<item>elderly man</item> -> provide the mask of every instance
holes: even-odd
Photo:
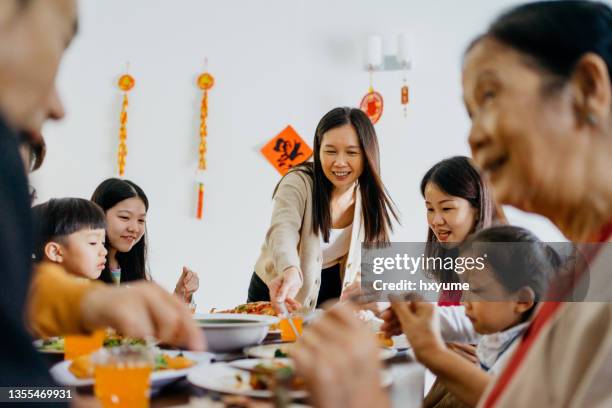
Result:
[[[58,120],[64,116],[64,111],[55,86],[55,78],[62,55],[77,31],[76,0],[3,0],[0,4],[0,133],[0,326],[3,334],[0,338],[0,386],[40,386],[53,384],[45,366],[31,345],[32,339],[24,324],[26,319],[39,335],[86,333],[100,327],[112,326],[127,335],[138,336],[154,335],[164,341],[199,349],[204,348],[204,338],[193,322],[187,308],[177,299],[152,283],[139,283],[130,288],[117,288],[77,281],[60,269],[47,269],[38,271],[31,282],[31,267],[32,239],[27,180],[19,150],[17,134],[25,135],[33,141],[41,140],[41,127],[47,119]],[[28,291],[29,296],[27,320],[25,314]]]

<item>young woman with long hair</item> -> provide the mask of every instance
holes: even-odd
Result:
[[[108,250],[107,263],[99,279],[107,283],[128,282],[140,280],[152,280],[147,268],[147,250],[146,219],[149,203],[147,196],[137,184],[129,180],[114,178],[110,178],[102,182],[93,193],[91,200],[100,206],[105,212],[107,226],[106,239],[106,245]],[[197,274],[184,266],[183,271],[176,285],[175,293],[187,302],[191,301],[193,293],[199,288],[199,282]]]

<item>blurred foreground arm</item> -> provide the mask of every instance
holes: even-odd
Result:
[[[205,345],[203,334],[196,326],[188,309],[180,300],[152,282],[139,282],[129,287],[115,287],[75,278],[69,275],[60,267],[50,264],[41,264],[34,276],[29,296],[28,317],[30,325],[36,334],[44,337],[57,335],[87,333],[99,328],[112,327],[126,336],[142,338],[152,336],[163,342],[196,350],[202,350]]]
[[[322,407],[348,407],[352,408],[363,407],[390,407],[388,395],[380,385],[382,366],[379,357],[380,352],[375,337],[364,323],[356,316],[357,308],[349,303],[341,303],[328,310],[320,319],[307,328],[292,351],[298,373],[305,379],[307,387],[312,397],[313,406]]]

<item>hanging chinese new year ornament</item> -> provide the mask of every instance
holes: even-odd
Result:
[[[362,99],[360,105],[360,109],[365,112],[370,119],[373,124],[376,124],[382,115],[383,111],[383,99],[381,94],[375,91],[373,87],[372,70],[370,70],[370,86],[368,92]]]
[[[196,218],[202,219],[203,209],[204,190],[203,173],[206,169],[207,135],[208,100],[208,91],[214,86],[214,78],[209,72],[205,72],[197,78],[197,85],[203,92],[200,111],[200,129],[199,134],[200,138],[197,185],[198,189],[198,198]]]
[[[127,112],[128,104],[128,92],[135,86],[135,81],[133,77],[126,73],[119,78],[118,87],[124,92],[122,106],[120,116],[119,141],[118,152],[118,168],[119,176],[124,176],[125,170],[127,151],[126,138],[127,140],[127,124],[128,116]]]
[[[403,81],[403,85],[401,88],[401,103],[403,106],[404,117],[407,117],[407,110],[408,112],[407,106],[409,102],[409,90],[406,77],[406,74],[404,73]]]

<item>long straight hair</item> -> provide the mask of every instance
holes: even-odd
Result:
[[[398,221],[397,211],[380,177],[380,164],[378,143],[376,133],[370,120],[363,111],[355,108],[343,107],[338,107],[325,114],[316,128],[313,146],[314,163],[303,164],[302,168],[313,177],[313,212],[312,227],[313,231],[321,234],[325,242],[329,241],[330,230],[332,226],[330,204],[331,194],[334,187],[332,183],[325,175],[322,168],[320,156],[320,151],[324,135],[331,130],[349,124],[355,129],[364,159],[363,171],[358,180],[361,193],[363,219],[365,234],[364,240],[366,244],[377,246],[383,246],[389,243],[389,235],[392,230],[392,224],[391,217]]]
[[[465,199],[477,212],[477,219],[472,228],[470,234],[495,225],[507,223],[503,210],[496,204],[488,184],[483,178],[480,172],[468,157],[462,156],[455,156],[439,162],[429,169],[423,177],[420,186],[421,194],[425,199],[425,190],[428,184],[432,183],[448,195]],[[445,248],[437,239],[432,229],[428,227],[426,255],[433,257],[458,256],[458,248]],[[452,271],[441,270],[443,271],[430,271],[435,278],[442,282],[453,282],[458,281],[456,274]]]
[[[108,210],[112,208],[120,202],[127,199],[136,197],[142,200],[148,212],[149,206],[149,201],[143,190],[133,182],[129,180],[114,178],[110,178],[105,180],[97,187],[92,196],[91,200],[100,206],[106,214]],[[145,227],[145,232],[142,238],[133,246],[131,250],[125,253],[117,252],[116,257],[121,269],[121,281],[126,282],[138,280],[151,280],[150,276],[147,270],[146,262],[147,258],[147,241],[146,224]],[[101,274],[99,279],[107,283],[113,283],[110,271],[110,255]],[[110,241],[107,232],[106,241],[106,246],[110,254]]]

